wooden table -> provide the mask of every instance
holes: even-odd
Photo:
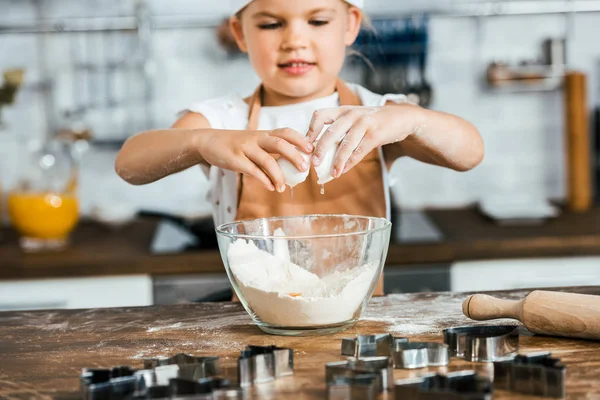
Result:
[[[232,303],[192,304],[159,307],[0,313],[0,399],[44,398],[76,398],[78,394],[78,377],[83,367],[106,367],[126,365],[141,369],[144,358],[181,352],[196,355],[220,355],[227,375],[234,375],[237,354],[246,344],[275,345],[295,348],[295,376],[256,386],[251,391],[251,399],[323,399],[325,388],[324,377],[325,363],[340,360],[340,339],[347,336],[388,332],[415,340],[441,341],[441,329],[473,323],[461,315],[461,302],[467,295],[454,293],[423,293],[406,295],[395,295],[372,300],[361,321],[345,332],[329,336],[293,338],[266,335],[259,330],[240,306]],[[600,342],[533,336],[520,336],[521,352],[551,351],[567,365],[567,399],[600,399]],[[487,376],[491,366],[452,359],[450,365],[444,368],[430,368],[429,371],[451,371],[471,368]],[[497,390],[494,399],[536,399]],[[394,370],[395,378],[416,376],[428,370]],[[495,293],[503,298],[521,298],[525,291]],[[568,289],[582,293],[600,294],[600,287]],[[391,399],[392,395],[382,395],[383,399]]]

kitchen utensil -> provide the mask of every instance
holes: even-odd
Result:
[[[424,368],[430,366],[443,366],[448,365],[449,359],[448,345],[441,343],[417,342],[396,342],[393,354],[394,369],[413,369]]]
[[[255,384],[269,382],[281,377],[286,376],[293,375],[294,362],[293,361],[293,349],[281,348],[274,346],[248,346],[241,353],[238,359],[238,382],[241,387],[247,387]]]
[[[342,338],[341,355],[359,358],[381,356],[391,356],[395,343],[408,342],[408,338],[396,338],[389,334],[380,334],[376,335],[359,335],[355,338]]]
[[[564,93],[566,130],[567,166],[567,181],[568,193],[567,197],[569,209],[576,212],[588,210],[591,204],[592,194],[590,163],[590,145],[587,100],[587,78],[585,74],[579,72],[569,71],[565,76]]]
[[[372,373],[353,376],[335,376],[332,381],[327,383],[327,400],[375,400],[377,393],[377,387],[378,375],[373,373]]]
[[[479,203],[479,209],[485,216],[493,220],[500,225],[532,225],[541,224],[551,218],[556,218],[559,214],[559,209],[551,204],[548,200],[542,197],[532,196],[525,194],[517,194],[513,192],[509,192],[504,195],[496,194],[492,196],[482,198]]]
[[[595,194],[596,204],[600,204],[600,106],[597,106],[594,111],[594,128],[593,132],[594,140],[594,150],[593,157],[594,159],[593,170],[595,185]]]
[[[10,220],[20,237],[20,246],[24,252],[37,252],[62,250],[68,246],[70,234],[75,227],[79,219],[79,203],[77,194],[78,178],[77,168],[70,150],[70,144],[57,140],[52,139],[37,143],[30,143],[24,150],[20,161],[19,174],[16,184],[8,194],[8,209]]]
[[[518,326],[503,325],[505,326],[484,326],[462,327],[451,328],[443,330],[444,341],[449,347],[450,355],[463,358],[468,361],[475,362],[491,362],[509,359],[513,357],[518,349]]]
[[[357,359],[352,358],[346,361],[334,362],[326,364],[326,383],[335,383],[336,378],[342,377],[349,378],[354,378],[362,376],[375,374],[377,377],[375,386],[379,392],[387,390],[392,390],[394,384],[392,363],[390,357],[367,357],[369,358]]]
[[[535,290],[521,300],[505,300],[482,294],[471,295],[463,303],[463,313],[468,317],[475,320],[486,320],[500,318],[512,318],[521,321],[528,330],[534,333],[559,336],[600,340],[600,296]]]
[[[548,38],[543,41],[542,48],[543,60],[546,65],[551,65],[559,67],[562,67],[566,65],[566,40],[563,38]]]
[[[120,366],[109,369],[84,368],[80,376],[80,392],[83,400],[110,399],[117,399],[124,398],[129,394],[134,393],[136,379],[134,376],[135,370],[127,366]]]
[[[84,368],[80,376],[80,390],[82,397],[86,400],[103,400],[108,399],[115,400],[180,398],[193,398],[197,400],[243,400],[247,394],[242,387],[232,385],[229,381],[216,375],[220,372],[218,357],[196,357],[181,353],[170,357],[162,357],[144,360],[145,370],[135,370],[128,366],[120,366],[108,369],[92,369]],[[272,349],[283,350],[272,346],[253,350],[269,350],[272,356]]]
[[[481,376],[472,371],[459,371],[450,373],[446,375],[438,374],[429,374],[414,378],[401,379],[395,382],[395,400],[416,399],[457,400],[491,400],[493,391],[492,383],[489,378]]]
[[[169,381],[167,395],[160,394],[155,397],[151,396],[146,397],[165,399],[163,398],[178,399],[211,400],[241,400],[245,398],[243,389],[231,387],[229,381],[219,378],[210,378],[198,380],[188,380],[176,378]]]
[[[391,225],[388,219],[346,215],[303,215],[301,216],[265,218],[224,224],[216,228],[220,252],[230,281],[240,301],[259,328],[268,333],[287,335],[312,335],[336,332],[356,323],[372,295],[382,272],[389,244]]]
[[[150,210],[140,210],[137,215],[142,218],[159,219],[166,220],[175,224],[190,233],[198,239],[193,247],[196,249],[214,249],[218,248],[217,239],[215,233],[215,226],[211,215],[194,216],[176,215],[158,211]]]
[[[566,367],[559,359],[552,358],[550,353],[541,353],[525,355],[517,355],[513,360],[494,363],[494,388],[497,389],[538,396],[561,398],[565,396],[565,389]]]
[[[220,372],[219,357],[195,357],[181,353],[170,357],[164,357],[144,360],[144,369],[161,368],[165,371],[171,369],[175,377],[192,380],[217,376]]]

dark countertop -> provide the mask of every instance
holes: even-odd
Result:
[[[437,210],[427,211],[426,214],[443,234],[442,240],[435,242],[401,242],[395,232],[389,251],[386,265],[397,267],[431,264],[450,263],[458,261],[487,259],[595,255],[600,255],[600,207],[582,214],[564,213],[558,218],[537,226],[502,227],[485,218],[474,208],[467,209]],[[149,252],[150,245],[157,223],[156,219],[141,219],[120,230],[112,231],[103,226],[90,222],[81,222],[72,237],[72,246],[64,252],[52,254],[25,255],[18,249],[16,232],[4,228],[0,244],[0,280],[107,275],[141,274],[160,275],[208,273],[220,273],[224,271],[218,250],[191,251],[177,254],[154,255]]]
[[[281,378],[274,383],[260,384],[251,390],[249,399],[277,399],[288,398],[312,400],[325,398],[324,367],[327,362],[340,361],[340,338],[361,334],[392,333],[396,336],[407,336],[412,341],[442,341],[441,332],[443,328],[479,324],[462,316],[461,303],[467,294],[453,293],[421,293],[396,295],[373,299],[363,315],[364,319],[344,332],[326,336],[296,338],[266,335],[259,330],[239,304],[227,303],[203,303],[131,308],[5,312],[0,314],[0,398],[79,398],[78,378],[83,367],[105,368],[120,365],[142,368],[144,359],[160,356],[170,356],[181,352],[198,356],[220,356],[225,376],[235,381],[236,360],[240,350],[247,345],[274,345],[294,348],[295,376]],[[567,366],[566,379],[567,399],[600,398],[600,370],[595,368],[600,362],[600,342],[540,336],[522,335],[519,340],[521,353],[550,351]],[[448,367],[419,370],[394,370],[394,378],[399,379],[436,371],[474,370],[484,375],[490,375],[490,364],[467,362],[453,357]],[[494,399],[538,399],[498,390],[494,394]],[[526,291],[495,292],[499,298],[519,299],[526,295]],[[600,287],[568,288],[572,292],[600,294]],[[498,320],[492,324],[500,324],[508,321]],[[392,395],[384,395],[382,399],[391,399]]]

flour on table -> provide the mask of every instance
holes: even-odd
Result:
[[[282,327],[306,327],[340,323],[353,319],[363,303],[378,271],[378,261],[340,271],[336,271],[329,275],[320,277],[290,262],[286,240],[274,241],[274,255],[261,250],[252,241],[238,240],[229,246],[228,255],[229,265],[239,288],[248,305],[260,320],[271,325]],[[279,231],[275,236],[282,236]]]

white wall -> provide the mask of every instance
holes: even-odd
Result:
[[[473,122],[480,129],[486,144],[486,157],[481,166],[467,173],[458,173],[402,159],[394,168],[396,202],[403,207],[446,206],[462,205],[476,201],[485,193],[502,193],[523,190],[545,197],[560,198],[564,196],[563,116],[562,97],[559,92],[502,94],[485,91],[482,78],[486,65],[493,59],[515,60],[534,57],[540,50],[541,41],[548,36],[563,36],[566,28],[564,16],[556,15],[518,17],[493,17],[484,19],[435,17],[431,22],[431,40],[429,76],[435,91],[433,108],[457,114]],[[216,44],[212,29],[157,30],[152,38],[155,66],[153,116],[155,127],[165,127],[174,121],[176,112],[192,103],[233,91],[248,93],[258,82],[244,59],[228,59]],[[210,209],[203,199],[206,183],[199,170],[194,169],[143,188],[129,186],[120,181],[113,172],[114,151],[94,150],[87,155],[83,165],[81,195],[83,212],[87,213],[94,204],[118,201],[173,210],[205,212]],[[45,130],[42,96],[33,88],[41,75],[36,48],[37,36],[27,35],[0,35],[0,69],[21,66],[27,67],[26,85],[14,106],[3,111],[3,120],[8,126],[0,135],[0,178],[7,187],[14,181],[16,157],[14,139],[17,135],[38,135]],[[590,102],[598,100],[598,48],[592,40],[600,36],[599,14],[577,15],[568,50],[569,65],[590,74]],[[50,59],[44,66],[55,79],[57,104],[60,110],[71,106],[84,87],[74,87],[69,47],[76,37],[63,34],[47,36]],[[134,1],[104,0],[100,1],[46,0],[45,13],[48,17],[97,15],[131,15]],[[185,0],[169,2],[151,0],[154,14],[202,13],[208,21],[224,14],[227,3]],[[88,116],[99,136],[108,137],[124,126],[134,131],[144,121],[129,121],[130,115],[142,115],[129,110],[117,110]],[[0,6],[3,10],[0,22],[32,19],[35,15],[30,2],[0,0]],[[135,75],[118,77],[114,90],[117,96],[141,90]],[[391,0],[369,1],[368,12],[381,13],[395,9],[398,3]],[[128,52],[126,36],[113,38],[112,57],[121,57]],[[101,37],[89,47],[91,60],[101,59]],[[428,6],[439,6],[439,2],[429,1]],[[417,2],[402,2],[403,8]]]

